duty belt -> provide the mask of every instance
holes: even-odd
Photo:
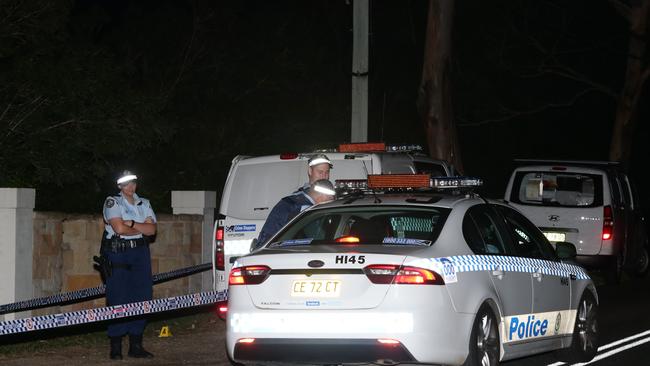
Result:
[[[143,238],[132,239],[112,238],[113,239],[108,239],[106,244],[106,249],[111,251],[115,253],[138,247],[147,245],[147,241]]]

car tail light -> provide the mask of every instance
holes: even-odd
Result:
[[[225,267],[224,244],[224,230],[223,226],[218,226],[215,232],[215,269],[224,271]]]
[[[222,320],[225,320],[228,308],[228,302],[226,301],[222,301],[224,302],[219,302],[216,304],[216,308],[218,317]]]
[[[604,206],[603,219],[602,240],[611,240],[613,235],[613,215],[611,206]]]
[[[364,268],[364,271],[371,282],[377,284],[412,284],[417,285],[421,284],[430,285],[444,285],[444,280],[440,275],[427,269],[412,267],[404,267],[396,265],[371,265]]]
[[[254,343],[255,339],[256,338],[243,338],[236,341],[239,343],[250,344]]]
[[[556,171],[563,171],[567,170],[567,168],[563,166],[554,166],[550,169]]]
[[[265,281],[268,276],[270,272],[270,267],[262,265],[258,265],[256,266],[249,266],[234,268],[231,270],[229,278],[229,285],[254,285],[259,284]]]
[[[377,339],[377,340],[380,344],[392,346],[400,344],[400,342],[396,340],[392,339]]]

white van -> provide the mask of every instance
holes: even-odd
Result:
[[[607,279],[611,282],[618,282],[623,268],[639,275],[645,274],[648,268],[648,241],[645,222],[635,190],[627,176],[616,162],[515,160],[520,166],[513,171],[505,192],[505,200],[522,212],[543,231],[551,243],[560,242],[570,242],[576,246],[578,256],[576,261],[589,268],[600,268],[606,270]]]
[[[246,156],[238,156],[234,158],[223,190],[218,216],[214,226],[213,247],[213,282],[215,290],[223,290],[227,288],[227,276],[236,258],[250,252],[251,244],[258,236],[270,211],[281,198],[294,192],[308,182],[307,161],[312,156],[323,151],[309,153],[295,153],[254,157]],[[432,176],[453,176],[453,169],[447,162],[432,159],[418,151],[416,146],[390,146],[374,143],[362,144],[343,144],[334,152],[324,152],[333,164],[330,174],[330,181],[334,182],[341,179],[366,179],[368,174],[428,173]]]

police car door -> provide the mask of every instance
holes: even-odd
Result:
[[[510,208],[503,206],[496,206],[498,211],[503,215],[515,249],[519,257],[524,258],[522,263],[532,276],[533,300],[533,309],[531,314],[521,318],[519,322],[526,321],[526,327],[517,329],[517,337],[523,341],[523,348],[530,352],[541,352],[562,347],[562,336],[566,334],[573,322],[570,311],[571,301],[571,279],[575,280],[577,273],[571,273],[569,266],[563,264],[557,260],[553,249],[544,236],[532,223],[521,214]]]
[[[525,272],[519,272],[513,264],[514,262],[508,255],[510,250],[506,245],[505,228],[499,223],[501,219],[489,204],[475,205],[468,210],[467,216],[474,224],[476,228],[484,249],[478,249],[470,243],[471,239],[466,238],[475,253],[483,251],[485,255],[481,256],[483,261],[494,268],[489,272],[498,295],[503,316],[507,318],[530,313],[532,309],[532,291],[530,274]],[[469,232],[464,228],[464,233]]]

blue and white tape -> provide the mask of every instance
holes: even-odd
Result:
[[[4,314],[37,309],[56,305],[73,303],[90,300],[96,298],[102,297],[105,293],[105,285],[83,289],[70,292],[62,293],[46,297],[32,299],[8,304],[0,305],[0,315]],[[158,274],[152,275],[153,283],[156,284],[166,282],[178,278],[201,272],[206,271],[212,268],[211,262],[197,265]]]
[[[227,290],[221,291],[212,291],[154,300],[112,306],[64,313],[25,318],[0,322],[0,336],[38,330],[42,330],[74,325],[103,321],[140,315],[150,314],[209,304],[227,300]]]

